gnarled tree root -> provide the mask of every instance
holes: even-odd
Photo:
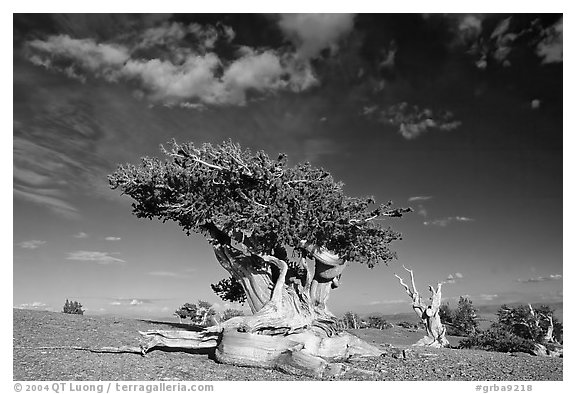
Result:
[[[378,374],[368,371],[357,370],[342,362],[354,357],[374,357],[382,355],[383,351],[347,333],[340,333],[331,337],[323,336],[321,332],[313,330],[308,330],[297,334],[281,335],[262,335],[245,332],[240,332],[233,328],[224,328],[220,331],[216,328],[210,328],[200,332],[180,331],[154,331],[140,332],[144,337],[144,342],[141,346],[143,354],[157,347],[162,347],[186,349],[198,349],[215,348],[215,357],[218,362],[239,366],[260,367],[275,369],[285,373],[320,378],[341,377],[349,373],[366,375],[373,377]]]

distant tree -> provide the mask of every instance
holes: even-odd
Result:
[[[81,304],[77,301],[70,301],[66,299],[63,309],[63,313],[83,315],[84,311],[83,309],[82,311],[82,304]]]
[[[519,337],[539,343],[550,342],[554,341],[558,342],[562,342],[563,338],[563,326],[554,315],[554,310],[547,305],[543,305],[535,309],[530,304],[513,307],[509,307],[503,304],[497,312],[498,319],[498,323],[506,329]]]
[[[546,333],[543,339],[544,342],[554,342],[563,343],[563,325],[557,318],[554,314],[554,309],[547,305],[542,305],[534,309],[535,313],[539,318],[539,325]]]
[[[190,319],[194,320],[196,318],[197,312],[197,306],[194,304],[189,303],[185,303],[185,304],[175,311],[175,315],[179,316],[180,322],[184,319]]]
[[[470,335],[474,334],[477,330],[479,325],[477,313],[470,299],[461,296],[459,300],[458,306],[452,317],[452,325],[458,330],[461,335]]]
[[[217,315],[211,304],[205,301],[199,300],[197,304],[186,303],[181,307],[175,311],[175,315],[176,315],[180,318],[180,322],[183,319],[191,319],[192,323],[199,326],[205,327],[216,324],[216,315]]]
[[[440,305],[439,312],[438,311],[441,321],[445,324],[452,324],[453,322],[453,313],[454,313],[450,308],[449,303],[444,303]]]
[[[357,314],[353,312],[349,311],[344,314],[343,321],[345,328],[350,329],[356,329],[360,328],[360,322],[361,320],[358,314]]]
[[[505,352],[524,352],[534,354],[549,353],[555,353],[563,347],[557,343],[562,343],[562,325],[554,316],[553,311],[549,306],[543,305],[535,309],[529,304],[513,307],[502,305],[497,313],[497,321],[492,324],[488,330],[475,332],[459,343],[461,348],[474,348]]]

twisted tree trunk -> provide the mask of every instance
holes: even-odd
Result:
[[[428,286],[432,294],[430,305],[426,305],[422,300],[416,288],[414,280],[413,271],[403,266],[404,269],[410,273],[412,288],[405,284],[402,278],[395,274],[406,291],[412,300],[412,308],[424,324],[426,329],[426,336],[418,341],[414,346],[426,346],[438,348],[450,346],[445,336],[446,330],[441,321],[439,313],[439,309],[441,304],[441,289],[442,283],[438,283],[436,291],[432,286]]]
[[[348,368],[338,362],[354,356],[378,356],[382,354],[381,350],[345,332],[338,332],[336,318],[328,309],[326,304],[331,290],[338,286],[339,279],[346,264],[335,255],[302,241],[301,248],[315,262],[313,270],[308,267],[305,256],[299,263],[299,268],[306,271],[303,276],[289,274],[289,267],[286,261],[275,256],[247,253],[226,242],[215,242],[212,247],[219,262],[242,286],[253,315],[236,317],[200,332],[176,331],[153,331],[140,333],[144,336],[143,354],[155,347],[171,347],[191,349],[215,348],[216,359],[221,362],[241,366],[252,366],[273,368],[286,372],[317,377],[337,376],[347,372]]]

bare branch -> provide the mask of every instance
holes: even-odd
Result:
[[[406,284],[401,277],[396,274],[394,274],[395,277],[399,279],[400,284],[404,287],[409,296],[412,298],[413,294],[410,290],[410,288]]]
[[[414,277],[413,270],[406,268],[403,264],[402,266],[406,271],[410,273],[412,288],[414,292],[414,293],[418,294],[417,287],[416,289]]]
[[[286,262],[273,256],[267,255],[258,254],[257,256],[263,259],[263,260],[276,266],[280,269],[279,277],[274,286],[271,298],[273,304],[280,305],[282,301],[282,290],[285,283],[286,274],[288,269],[288,266]]]

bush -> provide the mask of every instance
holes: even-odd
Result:
[[[366,325],[368,327],[382,330],[383,329],[388,329],[392,327],[392,325],[385,320],[382,316],[372,315],[367,318]]]
[[[420,324],[407,321],[404,321],[397,323],[397,326],[402,327],[408,329],[412,329],[416,330],[419,329],[419,325]]]
[[[459,345],[460,348],[477,349],[502,352],[522,352],[531,353],[534,348],[534,342],[522,338],[512,333],[504,327],[496,324],[490,327],[488,330],[474,334],[462,340]]]
[[[82,304],[76,301],[69,301],[67,298],[63,308],[63,313],[83,315],[84,311],[83,309],[82,311]]]
[[[224,311],[221,316],[221,319],[222,321],[226,321],[234,317],[243,316],[246,314],[241,310],[233,309],[230,308],[225,310]]]

